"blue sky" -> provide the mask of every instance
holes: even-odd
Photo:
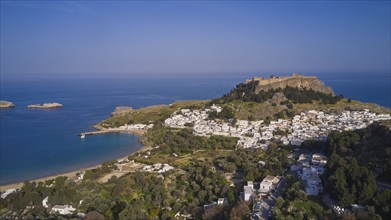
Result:
[[[256,72],[261,73],[319,72],[332,73],[344,72],[353,73],[390,72],[390,1],[318,1],[314,2],[306,1],[225,1],[221,2],[215,1],[153,1],[147,2],[135,1],[131,2],[123,1],[1,1],[1,75],[40,74],[77,74],[154,73],[161,74],[174,73],[183,74]]]

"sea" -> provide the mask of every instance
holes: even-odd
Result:
[[[0,99],[14,102],[15,108],[0,110],[0,185],[9,184],[63,173],[99,164],[105,161],[120,158],[138,150],[142,147],[135,135],[120,133],[88,136],[85,140],[77,136],[82,132],[93,131],[92,125],[109,117],[114,110],[116,106],[130,106],[136,109],[152,105],[173,103],[178,100],[205,99],[217,98],[229,92],[237,84],[255,76],[269,77],[265,74],[247,73],[245,74],[118,74],[75,75],[69,74],[53,75],[15,76],[1,77],[0,86]],[[339,73],[305,74],[315,75],[328,86],[332,87],[336,94],[356,100],[374,103],[391,108],[391,78],[390,73],[371,73],[365,74]],[[64,105],[64,108],[46,110],[42,109],[27,109],[27,105],[48,102],[58,102]]]

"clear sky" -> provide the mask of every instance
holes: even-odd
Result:
[[[1,0],[1,75],[36,74],[80,74],[143,73],[179,73],[188,74],[205,73],[268,72],[276,73],[287,72],[358,72],[362,73],[381,72],[390,72],[390,1],[384,1],[301,1],[240,1],[185,1],[147,2],[129,1],[5,1]]]

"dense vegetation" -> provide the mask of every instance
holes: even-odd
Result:
[[[327,143],[328,147],[328,152],[330,157],[327,166],[328,169],[325,178],[327,190],[333,197],[340,206],[348,206],[351,204],[360,204],[366,206],[374,206],[377,213],[384,217],[389,219],[391,216],[391,190],[377,190],[376,179],[390,184],[391,146],[391,133],[388,127],[375,123],[367,128],[355,131],[337,132],[330,133]]]
[[[267,175],[282,175],[287,170],[287,155],[290,151],[284,148],[277,150],[277,146],[272,146],[266,151],[258,149],[245,149],[233,150],[237,140],[221,137],[196,137],[188,129],[178,130],[164,129],[156,125],[145,137],[159,147],[151,151],[150,157],[146,159],[136,155],[130,157],[136,161],[142,159],[151,165],[155,161],[166,161],[169,156],[180,169],[161,174],[141,172],[128,173],[120,178],[113,177],[105,184],[95,181],[106,173],[117,167],[114,161],[107,161],[101,168],[87,171],[84,180],[80,183],[61,177],[42,183],[34,184],[26,182],[20,192],[9,195],[6,199],[0,199],[0,208],[2,214],[11,209],[17,216],[25,218],[46,218],[61,219],[57,214],[52,214],[42,206],[42,200],[48,196],[50,205],[59,204],[69,204],[77,208],[81,212],[96,210],[108,219],[172,219],[177,212],[188,213],[199,219],[249,219],[250,204],[239,201],[238,196],[245,182],[250,180],[259,182]],[[339,205],[346,206],[355,203],[364,205],[365,209],[355,213],[342,216],[342,218],[358,218],[373,219],[390,217],[391,190],[376,191],[376,178],[386,177],[390,155],[390,132],[387,127],[375,123],[366,129],[355,131],[331,133],[327,142],[323,146],[329,156],[328,171],[323,178],[328,192]],[[334,219],[333,212],[323,205],[320,197],[306,196],[300,183],[296,177],[288,175],[286,188],[277,200],[273,213],[274,219]],[[219,198],[227,198],[229,202],[227,206],[212,206],[204,211],[203,206],[214,202]],[[310,149],[320,144],[307,142],[304,147]],[[172,152],[176,152],[181,156],[171,157]],[[230,185],[234,178],[237,182],[234,187]],[[233,179],[227,178],[228,173]],[[380,172],[380,168],[387,168]],[[261,159],[265,164],[259,163]]]
[[[268,175],[282,175],[286,169],[287,166],[286,157],[287,152],[285,151],[279,152],[272,148],[267,152],[267,156],[261,154],[262,150],[244,149],[239,150],[234,154],[231,155],[226,158],[226,163],[220,163],[224,170],[231,163],[235,165],[235,169],[237,173],[243,174],[244,180],[249,181],[256,181],[260,182]],[[264,161],[266,165],[264,166],[259,163],[260,159]],[[260,154],[263,156],[258,156]]]
[[[114,160],[110,160],[103,163],[102,164],[100,167],[96,168],[90,169],[85,172],[84,179],[90,179],[92,180],[97,179],[103,175],[104,174],[108,173],[113,170],[117,169],[117,166],[114,164],[118,161]]]
[[[220,119],[227,121],[228,121],[235,119],[235,114],[233,110],[229,107],[224,107],[222,111],[218,113],[215,111],[210,112],[209,115],[209,120]],[[234,121],[230,121],[233,123],[231,124],[235,124],[235,122]]]
[[[49,196],[49,203],[60,204],[77,204],[82,197],[76,194],[75,184],[70,182],[66,181],[66,177],[58,177],[54,180],[46,181],[45,183],[41,182],[39,184],[31,183],[25,180],[24,185],[18,193],[14,193],[9,195],[6,199],[0,199],[0,210],[5,210],[9,209],[12,210],[20,216],[24,216],[25,219],[35,219],[39,216],[49,216],[48,210],[42,206],[42,201],[45,197]],[[53,184],[52,187],[46,187],[51,184]]]
[[[241,83],[239,84],[227,94],[220,98],[213,100],[214,103],[218,103],[220,104],[230,102],[235,100],[239,100],[247,102],[256,102],[261,103],[266,101],[272,98],[275,94],[280,92],[284,94],[287,99],[295,103],[311,103],[314,101],[318,101],[324,104],[334,104],[343,98],[342,96],[334,96],[330,94],[327,94],[309,89],[301,89],[294,87],[287,86],[283,89],[280,88],[276,89],[271,89],[267,91],[262,90],[256,93],[257,81],[252,81],[248,83]],[[286,104],[291,108],[291,103],[290,105],[288,101]]]
[[[94,181],[85,181],[80,184],[76,185],[71,181],[66,181],[66,177],[59,177],[55,179],[55,183],[53,187],[48,187],[42,183],[36,186],[27,181],[20,192],[11,194],[6,200],[1,199],[1,209],[7,208],[11,209],[18,213],[25,218],[46,218],[50,216],[54,219],[60,218],[58,215],[49,213],[42,205],[42,201],[47,195],[49,198],[48,204],[70,204],[82,210],[96,210],[101,213],[109,219],[170,219],[176,212],[181,211],[185,213],[191,213],[195,215],[202,215],[202,209],[199,208],[205,203],[210,202],[219,197],[226,197],[230,198],[231,202],[235,202],[234,191],[227,184],[224,175],[220,172],[212,173],[209,167],[200,164],[190,168],[187,173],[176,175],[165,174],[162,178],[157,177],[156,174],[146,173],[133,173],[118,179],[114,177],[106,184],[99,184]],[[167,181],[163,180],[167,177]]]
[[[374,124],[364,129],[353,131],[341,132],[343,133],[334,132],[329,135],[327,144],[329,145],[328,152],[330,156],[334,152],[338,155],[352,157],[356,158],[360,165],[364,165],[371,170],[375,170],[380,179],[391,183],[391,132],[388,127],[375,122]]]
[[[286,179],[287,181],[287,185],[281,197],[276,198],[276,205],[273,210],[273,216],[275,219],[279,219],[283,220],[288,219],[296,220],[307,219],[333,219],[333,215],[330,210],[324,207],[319,197],[309,196],[302,190],[301,185],[297,177],[288,175]]]
[[[199,219],[246,219],[249,215],[250,208],[248,203],[240,202],[238,198],[239,193],[242,189],[242,184],[235,187],[231,186],[229,179],[224,174],[233,172],[241,181],[254,180],[259,181],[269,174],[280,175],[286,168],[285,158],[288,151],[278,151],[272,149],[266,153],[260,149],[224,150],[231,147],[230,142],[220,142],[223,148],[208,148],[203,143],[208,143],[208,138],[201,137],[198,150],[190,159],[191,161],[180,170],[171,171],[162,175],[143,172],[128,173],[120,178],[113,177],[106,183],[98,183],[96,179],[114,167],[113,161],[106,162],[101,168],[87,172],[83,182],[77,183],[64,177],[60,177],[44,183],[34,184],[27,182],[20,192],[12,194],[5,199],[0,199],[0,209],[3,213],[11,209],[20,217],[27,218],[45,218],[61,219],[59,215],[49,213],[47,209],[42,206],[42,201],[45,197],[49,197],[48,205],[63,204],[69,204],[77,208],[81,212],[87,212],[91,209],[103,214],[107,219],[172,219],[177,212],[188,213]],[[183,133],[177,132],[169,133],[174,136],[167,148],[172,150],[160,148],[152,152],[151,157],[163,157],[173,151],[176,145],[186,144],[182,139],[184,134],[189,135],[185,129]],[[228,198],[228,206],[213,206],[204,212],[203,206],[214,202],[219,198]],[[202,151],[212,152],[208,158],[203,157]],[[261,159],[267,163],[264,167],[257,162]],[[137,155],[132,158],[137,160]]]
[[[163,153],[189,153],[196,150],[203,149],[235,149],[237,138],[220,136],[212,136],[209,138],[202,137],[194,135],[191,130],[186,129],[176,130],[156,126],[148,132],[145,137],[151,145],[155,147],[159,146]]]

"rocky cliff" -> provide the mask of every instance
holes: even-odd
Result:
[[[42,108],[46,109],[51,108],[58,108],[63,107],[63,105],[59,103],[45,103],[43,104],[38,104],[28,105],[27,108]]]
[[[261,91],[267,91],[271,89],[275,89],[279,88],[283,89],[288,86],[297,88],[302,89],[310,89],[327,94],[334,95],[333,91],[330,87],[326,87],[323,83],[314,76],[305,76],[297,74],[293,74],[292,76],[284,77],[271,77],[270,79],[260,78],[257,77],[246,81],[246,83],[257,81],[257,86],[254,92],[258,93]]]
[[[0,101],[0,108],[12,108],[16,106],[11,102],[7,101],[6,101]]]

